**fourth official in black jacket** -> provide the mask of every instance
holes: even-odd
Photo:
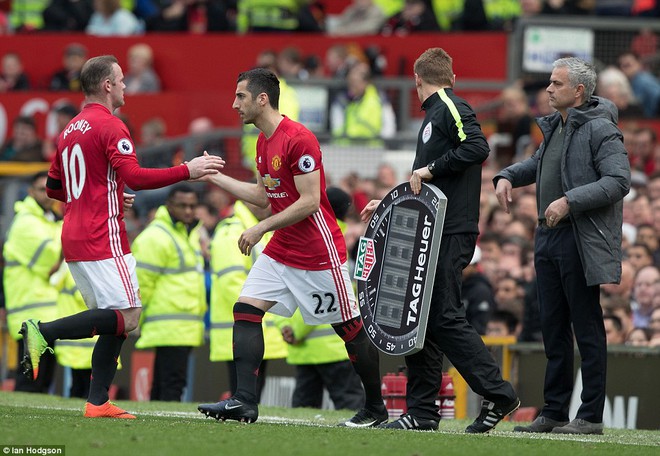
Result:
[[[441,88],[423,101],[422,108],[426,114],[419,133],[413,170],[427,168],[433,176],[427,182],[436,186],[447,196],[447,203],[443,234],[479,234],[478,227],[481,181],[481,164],[488,158],[489,150],[487,142],[476,119],[475,113],[465,100],[457,96],[451,88]]]
[[[481,165],[488,156],[489,148],[473,111],[466,101],[455,95],[452,89],[455,81],[451,57],[441,48],[433,48],[424,52],[414,64],[416,89],[426,115],[420,130],[410,183],[412,192],[419,195],[423,181],[438,186],[448,199],[427,324],[425,347],[420,351],[405,358],[408,369],[407,400],[408,413],[384,427],[399,429],[437,430],[439,420],[438,407],[435,402],[441,383],[443,355],[447,356],[472,389],[484,398],[480,415],[465,431],[469,433],[487,433],[506,416],[516,410],[520,403],[510,383],[503,380],[499,368],[476,331],[466,320],[466,310],[461,301],[462,271],[469,264],[475,249],[478,232],[479,204],[481,185]],[[362,212],[363,219],[368,219],[379,201],[371,201]]]

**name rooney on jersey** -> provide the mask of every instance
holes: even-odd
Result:
[[[74,131],[79,130],[84,134],[92,128],[87,120],[82,119],[70,124],[69,124],[65,131],[64,130],[63,138],[66,138],[68,134]]]

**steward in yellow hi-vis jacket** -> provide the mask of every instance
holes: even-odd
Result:
[[[210,361],[228,361],[228,366],[231,394],[236,390],[236,376],[232,348],[233,308],[238,298],[247,275],[258,255],[264,248],[273,233],[267,233],[253,249],[250,256],[246,256],[241,253],[238,246],[238,239],[245,230],[270,214],[270,209],[265,210],[238,200],[234,205],[234,214],[221,222],[216,228],[211,245],[211,260],[212,280],[210,314],[211,327],[210,336]],[[267,359],[279,359],[287,357],[287,347],[274,323],[274,316],[267,312],[263,319],[265,348],[264,359],[259,370],[258,383],[258,394],[259,396],[265,382]]]
[[[283,338],[288,344],[288,351],[287,362],[296,367],[296,385],[293,393],[292,402],[292,407],[302,407],[321,408],[324,388],[328,391],[336,409],[346,409],[359,410],[364,402],[364,393],[360,379],[348,358],[344,342],[329,324],[314,326],[306,325],[298,309],[291,318],[275,317]]]
[[[28,195],[24,200],[14,203],[15,215],[4,245],[3,252],[5,265],[3,275],[8,329],[11,336],[16,340],[20,339],[19,332],[22,322],[28,319],[34,319],[45,322],[54,320],[59,317],[57,305],[58,290],[48,282],[52,273],[57,270],[62,259],[61,230],[61,221],[57,221],[52,209],[54,201],[46,195],[47,172],[40,172],[33,177],[28,190]],[[53,378],[56,361],[51,351],[47,350],[41,357],[38,378],[34,381],[19,373],[16,377],[15,391],[47,393]],[[18,342],[18,357],[19,365],[24,355],[23,344]]]
[[[293,32],[299,30],[300,26],[299,14],[301,9],[306,3],[300,0],[241,0],[237,5],[237,16],[236,21],[237,27],[237,31],[242,34],[249,32],[260,31],[282,31]]]
[[[91,375],[91,360],[94,347],[99,336],[91,338],[72,340],[59,340],[54,348],[58,364],[71,368],[71,385],[69,393],[70,397],[88,398]],[[57,272],[51,276],[50,283],[59,290],[57,305],[59,313],[58,319],[88,310],[83,298],[77,287],[65,261]]]
[[[371,147],[383,147],[382,138],[390,138],[396,134],[396,121],[392,107],[385,95],[381,94],[371,82],[371,73],[368,65],[363,63],[352,66],[346,77],[347,88],[338,93],[331,104],[330,113],[330,127],[334,143],[340,145],[361,145]]]
[[[156,348],[156,354],[151,394],[151,400],[180,401],[187,379],[188,358],[193,347],[202,345],[204,333],[204,316],[206,309],[205,286],[200,239],[200,224],[194,217],[194,210],[198,203],[198,196],[190,185],[180,184],[171,189],[165,205],[158,208],[154,219],[133,242],[132,251],[137,263],[137,272],[143,308],[140,323],[140,337],[136,343],[137,348]]]

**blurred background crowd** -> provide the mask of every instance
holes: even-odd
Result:
[[[192,33],[223,32],[300,32],[325,33],[332,36],[373,34],[402,35],[419,32],[448,31],[512,30],[514,22],[519,18],[541,14],[552,15],[590,15],[624,17],[658,17],[659,8],[656,1],[611,0],[354,0],[337,2],[341,9],[337,12],[328,1],[318,0],[1,0],[0,5],[1,18],[0,31],[7,33],[20,33],[40,31],[56,31],[82,32],[100,36],[145,34],[143,33],[184,31]]]

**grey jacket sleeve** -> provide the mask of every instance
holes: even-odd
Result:
[[[573,188],[565,192],[572,212],[583,212],[612,204],[622,199],[628,192],[630,188],[631,177],[629,161],[623,142],[621,133],[615,126],[605,119],[598,119],[591,122],[590,142],[592,161],[592,167],[587,164],[579,169],[570,169]]]
[[[513,164],[499,172],[493,179],[493,183],[496,188],[498,180],[503,178],[509,181],[514,188],[530,185],[536,181],[536,176],[539,159],[540,154],[544,146],[543,145],[530,157],[520,162]]]

